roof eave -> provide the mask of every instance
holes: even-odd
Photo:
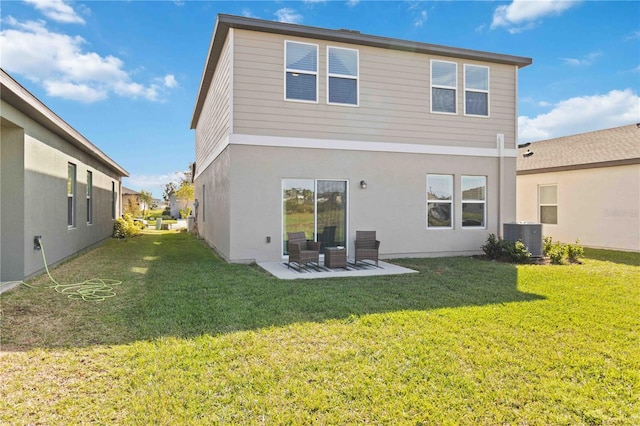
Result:
[[[0,68],[0,92],[2,99],[46,128],[61,137],[92,157],[98,160],[123,177],[128,177],[129,173],[56,114],[7,73]]]

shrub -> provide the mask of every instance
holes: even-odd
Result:
[[[575,244],[565,244],[561,242],[554,242],[551,237],[543,237],[543,252],[544,256],[548,257],[553,264],[564,264],[568,262],[573,263],[579,263],[579,258],[585,255],[583,247],[579,244],[579,240],[576,240]]]
[[[483,251],[491,260],[506,260],[517,263],[524,263],[528,261],[531,255],[522,241],[508,241],[500,239],[493,234],[490,234],[485,245],[481,246]]]
[[[142,225],[135,223],[131,214],[126,214],[121,218],[116,219],[114,224],[114,228],[113,237],[118,239],[134,237],[140,234],[142,229]]]
[[[187,207],[183,209],[180,209],[180,215],[182,219],[186,219],[191,213],[191,208],[189,207]]]

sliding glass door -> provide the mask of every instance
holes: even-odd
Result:
[[[297,179],[284,179],[282,184],[283,220],[283,254],[288,255],[288,232],[305,232],[306,239],[322,242],[321,250],[327,247],[346,246],[347,226],[347,182],[343,180]]]

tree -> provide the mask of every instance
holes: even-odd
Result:
[[[177,186],[175,182],[170,182],[165,185],[165,186],[162,197],[165,202],[169,203],[171,200],[171,195],[172,195],[176,192],[177,188]]]
[[[189,203],[194,201],[194,187],[192,183],[187,179],[183,179],[179,187],[175,192],[176,197],[180,203],[182,203],[184,207],[180,210],[183,217],[187,217],[190,213]]]
[[[139,195],[138,197],[140,201],[144,203],[143,213],[143,217],[147,215],[147,211],[151,206],[153,200],[152,193],[149,191],[142,190]]]

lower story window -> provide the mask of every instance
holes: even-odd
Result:
[[[540,222],[544,224],[557,224],[558,222],[557,190],[557,185],[539,185],[539,214]]]
[[[427,175],[427,228],[451,229],[453,226],[453,175],[434,175]]]
[[[461,180],[462,192],[462,224],[463,228],[482,228],[486,227],[486,177],[482,176],[462,176]]]

